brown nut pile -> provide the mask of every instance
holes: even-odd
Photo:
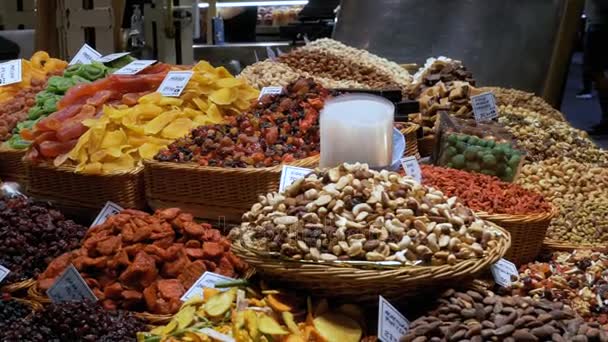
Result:
[[[435,310],[411,323],[409,332],[405,336],[401,337],[400,342],[451,341],[468,341],[472,342],[493,341],[554,341],[558,342],[575,341],[608,341],[608,333],[597,323],[587,323],[561,302],[553,302],[543,299],[538,301],[528,297],[512,296],[500,296],[486,290],[471,290],[464,292],[457,292],[453,290],[447,290],[438,301],[439,305]]]
[[[363,89],[368,87],[363,84],[354,81],[330,79],[299,70],[296,70],[283,63],[265,60],[246,67],[237,77],[245,79],[250,84],[260,89],[269,86],[285,86],[296,81],[301,77],[308,78],[313,78],[318,83],[327,88],[344,88]]]
[[[608,241],[608,196],[602,196],[602,197],[590,200],[578,201],[569,200],[564,202],[560,205],[560,215],[553,219],[547,231],[547,237],[554,240],[571,242],[577,244],[601,244],[605,245]]]
[[[562,113],[554,108],[543,99],[531,93],[516,89],[496,87],[483,87],[479,89],[483,92],[492,92],[495,96],[497,105],[510,105],[514,107],[521,107],[539,113],[544,116],[552,118],[561,121],[566,121]]]
[[[329,52],[322,50],[301,48],[280,56],[278,60],[294,69],[327,78],[331,79],[352,81],[363,84],[372,89],[395,88],[399,88],[398,84],[392,81],[391,77],[380,72],[375,68],[347,61]]]
[[[471,72],[466,69],[461,61],[451,59],[443,57],[436,58],[429,58],[425,64],[414,76],[414,81],[407,88],[407,94],[409,98],[413,100],[417,99],[424,90],[440,82],[449,85],[455,81],[463,81],[473,86],[475,85],[475,80]]]
[[[451,115],[461,118],[473,118],[472,108],[470,102],[470,97],[479,93],[474,87],[465,82],[455,81],[448,85],[440,82],[422,92],[418,99],[420,104],[420,114],[416,114],[410,115],[410,119],[422,127],[424,136],[432,135],[434,131],[434,126],[438,119],[440,111],[446,111]]]
[[[599,163],[604,164],[608,163],[608,153],[596,145],[588,136],[586,132],[572,127],[566,122],[557,120],[521,107],[499,106],[500,113],[499,122],[505,126],[518,140],[519,145],[527,150],[529,159],[535,161],[544,160],[553,157],[568,157],[581,162]]]
[[[261,251],[270,251],[299,260],[328,261],[343,260],[396,261],[402,264],[429,264],[433,265],[454,264],[461,260],[483,257],[486,251],[497,246],[502,233],[474,215],[472,211],[456,201],[456,197],[448,198],[439,191],[421,185],[410,178],[385,170],[379,172],[372,170],[365,164],[345,164],[328,170],[316,170],[305,178],[298,180],[282,193],[272,193],[260,197],[260,201],[252,206],[251,210],[243,215],[243,222],[240,228],[233,230],[232,235],[240,239],[245,246]]]

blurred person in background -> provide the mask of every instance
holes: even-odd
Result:
[[[585,9],[587,17],[587,28],[585,46],[585,63],[588,63],[588,72],[597,90],[602,116],[600,122],[592,127],[589,132],[591,135],[604,135],[608,134],[608,75],[605,74],[608,69],[608,0],[587,0]]]

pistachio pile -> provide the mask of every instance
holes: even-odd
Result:
[[[531,93],[520,90],[510,88],[490,87],[482,87],[479,91],[486,92],[491,92],[495,95],[497,105],[510,105],[514,107],[521,107],[559,121],[566,121],[562,113],[554,108],[543,99]]]
[[[554,240],[572,242],[577,244],[581,243],[588,244],[601,244],[605,246],[608,241],[608,197],[604,197],[585,200],[584,201],[570,200],[563,202],[560,206],[560,214],[553,219],[547,231],[547,237]]]
[[[401,337],[400,342],[451,341],[468,341],[472,342],[493,341],[602,341],[608,341],[608,333],[597,323],[587,323],[568,307],[561,302],[551,302],[545,299],[535,300],[529,297],[511,296],[500,296],[486,290],[459,292],[450,289],[441,296],[437,309],[411,323],[409,332],[405,336]]]
[[[474,215],[472,211],[456,201],[456,197],[447,198],[439,191],[421,185],[412,179],[386,170],[379,171],[370,170],[367,164],[345,164],[327,170],[316,170],[306,177],[295,182],[282,193],[271,193],[261,197],[243,217],[242,225],[231,232],[233,239],[240,239],[244,246],[263,252],[274,252],[297,260],[334,261],[338,260],[395,261],[402,264],[429,264],[433,265],[454,264],[462,260],[483,257],[486,251],[497,246],[502,233]]]
[[[520,146],[527,150],[528,159],[538,161],[554,157],[566,156],[581,162],[599,163],[604,164],[608,163],[608,153],[602,149],[597,147],[584,131],[574,128],[566,122],[557,120],[550,117],[521,107],[505,106],[499,106],[500,113],[499,122],[505,126],[517,140]]]

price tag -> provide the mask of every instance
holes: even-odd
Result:
[[[418,161],[415,156],[408,156],[400,159],[403,168],[408,176],[410,176],[416,180],[417,182],[421,183],[421,170]]]
[[[286,188],[297,180],[305,177],[313,171],[313,170],[305,168],[298,167],[286,165],[284,165],[282,169],[279,188],[279,192],[283,192]]]
[[[203,288],[215,288],[216,283],[221,283],[230,281],[234,281],[235,279],[228,277],[215,273],[206,271],[203,274],[181,298],[184,302],[197,295],[202,293]],[[227,288],[223,289],[220,289],[220,291],[225,291],[229,289]]]
[[[402,336],[404,336],[408,331],[410,322],[395,308],[385,299],[379,295],[378,329],[377,335],[379,339],[384,342],[398,342]]]
[[[96,60],[97,61],[101,63],[108,63],[118,59],[122,57],[131,54],[128,52],[122,52],[118,53],[115,53],[111,54],[101,57]]]
[[[20,59],[16,59],[2,63],[0,63],[0,86],[9,85],[9,84],[18,83],[22,81],[22,64]]]
[[[477,122],[486,121],[492,120],[498,116],[498,111],[497,109],[494,95],[490,92],[486,92],[479,95],[473,96],[470,98],[472,106],[475,119]]]
[[[107,218],[118,213],[124,209],[115,203],[110,201],[108,201],[104,206],[91,225],[91,227],[101,224],[106,221]]]
[[[68,65],[79,64],[89,64],[93,61],[98,60],[102,55],[97,51],[87,44],[84,44],[72,59]]]
[[[1,265],[0,266],[0,284],[4,279],[10,272],[10,270],[5,267]]]
[[[193,71],[169,71],[157,90],[160,93],[164,96],[178,97],[185,88],[193,74]]]
[[[218,332],[210,328],[203,328],[198,331],[206,335],[214,340],[222,342],[235,342],[235,339],[227,335]]]
[[[503,258],[502,258],[491,266],[491,271],[493,275],[495,282],[501,286],[506,287],[510,285],[514,276],[516,279],[519,275],[518,271],[515,265],[511,262]]]
[[[77,301],[86,300],[97,301],[97,299],[82,277],[73,265],[70,265],[64,272],[46,292],[46,293],[53,303],[69,301]]]
[[[114,72],[114,74],[119,75],[133,75],[138,73],[147,67],[157,62],[155,61],[157,60],[136,60],[126,65],[118,70]]]
[[[263,96],[268,95],[273,95],[282,94],[283,90],[283,87],[277,86],[271,86],[267,87],[263,87],[259,95],[258,100],[262,98]]]

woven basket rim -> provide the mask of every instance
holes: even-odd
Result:
[[[417,124],[412,122],[402,122],[398,121],[394,123],[396,123],[407,126],[402,129],[400,129],[400,132],[405,135],[406,134],[410,134],[416,132],[420,127],[421,126]]]
[[[404,265],[399,267],[387,269],[378,269],[363,268],[354,266],[346,267],[310,262],[304,263],[292,260],[284,259],[279,259],[268,256],[263,256],[241,245],[240,241],[234,242],[232,248],[238,256],[245,260],[250,259],[256,259],[261,262],[272,264],[290,265],[295,266],[291,270],[298,269],[308,271],[314,270],[321,271],[328,277],[335,275],[354,275],[363,276],[368,280],[372,280],[375,278],[388,278],[400,275],[412,271],[416,271],[419,276],[425,273],[428,277],[432,277],[437,274],[450,274],[463,269],[481,269],[497,261],[506,254],[511,244],[511,237],[508,231],[494,223],[485,221],[489,225],[500,232],[502,237],[498,239],[498,244],[495,248],[488,250],[483,257],[473,259],[463,260],[453,265],[446,264],[437,266],[427,265]],[[241,255],[247,253],[247,258]],[[254,267],[260,267],[255,264]]]
[[[559,214],[559,210],[553,205],[549,203],[551,210],[547,212],[542,213],[528,214],[490,214],[486,212],[480,211],[475,211],[476,215],[485,220],[497,221],[501,222],[510,223],[535,223],[547,221],[551,220]]]
[[[586,249],[590,249],[608,251],[608,244],[604,243],[590,244],[586,243],[584,244],[577,244],[570,242],[548,238],[546,237],[543,241],[543,247],[548,249],[557,250],[567,250]]]
[[[35,163],[24,158],[24,163],[29,167],[35,167],[50,170],[54,170],[60,172],[65,172],[74,173],[85,176],[101,176],[106,177],[119,176],[136,175],[144,171],[144,166],[140,165],[134,168],[127,170],[114,171],[109,173],[98,174],[86,173],[77,173],[75,165],[65,164],[57,167],[46,162]]]
[[[304,165],[317,162],[320,158],[320,154],[311,156],[291,162],[270,167],[254,168],[231,168],[212,166],[203,166],[192,162],[186,163],[164,162],[153,160],[144,160],[144,167],[160,168],[178,170],[191,170],[203,172],[209,172],[229,174],[249,174],[273,172],[277,173],[281,172],[283,165],[290,165],[295,166]]]

